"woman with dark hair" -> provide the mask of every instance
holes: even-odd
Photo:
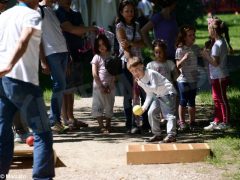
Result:
[[[136,15],[137,15],[134,2],[129,0],[122,0],[119,5],[118,12],[118,17],[116,25],[116,33],[117,39],[119,43],[119,53],[121,54],[123,53],[122,59],[125,65],[123,72],[120,77],[123,84],[124,106],[124,110],[126,118],[126,127],[128,133],[140,133],[139,128],[138,130],[135,120],[140,117],[134,117],[132,110],[132,105],[139,104],[140,99],[139,96],[141,96],[141,100],[144,100],[144,96],[138,85],[134,81],[130,72],[126,69],[126,64],[129,58],[133,56],[137,56],[142,59],[141,48],[144,47],[144,43],[142,39],[141,35],[139,31],[139,25],[136,21]],[[145,122],[148,123],[147,118],[145,118],[143,128],[146,125]],[[143,116],[146,117],[146,115]]]
[[[151,41],[149,37],[149,31],[153,29],[154,33],[154,39],[162,39],[166,42],[167,46],[167,58],[173,60],[175,59],[175,42],[178,31],[178,28],[176,18],[174,11],[176,6],[176,0],[160,0],[155,3],[160,3],[161,7],[162,7],[161,11],[153,15],[149,21],[141,30],[142,35],[145,43],[151,48]]]

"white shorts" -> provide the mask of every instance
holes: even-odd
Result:
[[[101,93],[100,89],[96,88],[93,88],[93,93],[92,98],[93,96],[92,105],[92,115],[94,118],[102,116],[105,116],[107,118],[111,118],[113,115],[113,110],[115,99],[115,89],[111,90],[112,91],[108,94],[105,94]]]

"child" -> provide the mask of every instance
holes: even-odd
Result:
[[[165,77],[166,77],[173,85],[176,80],[179,74],[175,64],[171,60],[167,60],[167,47],[166,43],[162,40],[158,39],[159,40],[154,40],[152,44],[154,53],[155,59],[154,61],[148,63],[146,68],[154,70],[158,72]]]
[[[179,74],[175,64],[171,60],[167,60],[167,46],[165,42],[163,40],[159,39],[153,41],[152,45],[155,58],[155,60],[151,62],[148,63],[146,67],[147,69],[151,69],[156,71],[158,72],[165,77],[173,84],[175,85],[176,84],[176,80]],[[161,122],[163,122],[166,120],[162,119],[162,114],[160,114],[161,118]]]
[[[212,97],[214,102],[215,112],[213,123],[212,121],[209,126],[205,127],[204,126],[204,130],[211,131],[215,129],[220,130],[225,130],[230,126],[228,126],[230,115],[230,110],[226,93],[227,86],[229,85],[229,73],[227,67],[227,57],[228,51],[226,42],[222,35],[224,33],[226,39],[229,39],[228,34],[228,29],[224,23],[220,19],[216,18],[208,18],[208,30],[210,37],[215,41],[211,48],[210,55],[209,50],[205,49],[202,53],[203,58],[207,60],[209,64],[209,68],[210,76],[212,87]],[[229,43],[230,51],[231,47]]]
[[[101,34],[96,39],[94,45],[94,50],[96,54],[93,58],[91,62],[92,66],[92,74],[94,79],[93,86],[93,95],[92,110],[92,114],[97,120],[99,124],[100,132],[103,133],[108,133],[110,132],[111,124],[111,118],[113,115],[113,109],[115,97],[115,89],[114,85],[115,77],[109,74],[106,69],[104,63],[105,59],[110,57],[111,46],[109,41],[105,35]],[[103,121],[105,117],[106,121],[106,125],[104,127],[104,123]],[[104,117],[104,112],[105,112],[105,116]]]
[[[128,69],[136,80],[139,86],[143,88],[147,95],[144,103],[142,107],[143,113],[147,110],[150,104],[148,112],[148,117],[152,132],[155,135],[149,139],[148,142],[161,141],[162,138],[164,143],[176,142],[176,117],[174,116],[175,112],[175,105],[176,91],[170,81],[160,74],[155,71],[148,69],[144,70],[144,65],[139,57],[134,57],[129,59],[127,66]],[[158,117],[161,111],[163,115],[163,118],[167,120],[167,136],[163,140],[160,127],[160,120]]]
[[[191,129],[193,129],[193,127],[195,120],[195,100],[197,89],[197,78],[198,74],[197,67],[197,57],[199,53],[200,48],[196,45],[194,44],[195,40],[195,31],[196,31],[194,27],[187,25],[186,25],[181,28],[176,41],[176,56],[175,54],[177,68],[180,70],[180,76],[177,78],[177,82],[179,90],[180,101],[178,109],[179,117],[179,130],[181,131],[186,130],[187,127],[185,121],[186,106],[188,106],[189,122],[190,120],[189,127]]]

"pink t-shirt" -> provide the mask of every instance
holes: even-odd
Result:
[[[108,73],[108,72],[105,67],[103,56],[102,58],[100,55],[96,54],[93,58],[91,62],[91,64],[95,64],[97,67],[99,77],[101,81],[104,86],[109,86],[110,89],[113,89],[114,87],[114,79],[115,77]],[[93,83],[93,87],[98,87],[98,86],[95,81],[94,79]]]

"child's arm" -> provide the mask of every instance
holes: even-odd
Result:
[[[151,103],[154,96],[154,94],[152,93],[147,93],[144,103],[142,106],[143,113],[144,112],[148,109],[148,108]]]
[[[205,49],[205,50],[202,51],[202,55],[204,59],[205,59],[212,65],[216,67],[219,65],[220,61],[220,60],[219,56],[210,56],[209,51]]]
[[[183,57],[181,59],[177,59],[176,61],[176,65],[178,69],[182,67],[183,62],[187,59],[188,59],[189,53],[185,53]]]
[[[92,64],[92,75],[98,87],[100,88],[101,92],[104,92],[105,89],[99,77],[98,72],[98,68],[96,64]]]

